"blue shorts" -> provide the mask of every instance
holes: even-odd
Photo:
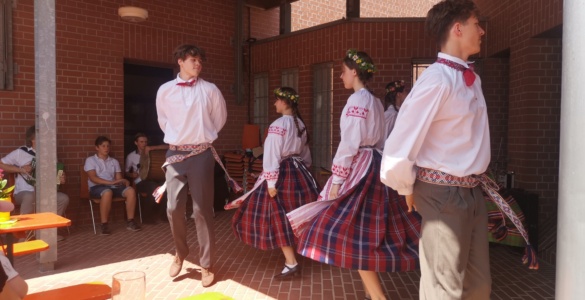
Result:
[[[113,192],[113,196],[116,197],[124,197],[123,195],[125,191],[129,188],[131,187],[123,185],[100,185],[102,184],[91,187],[89,190],[89,193],[92,198],[101,198],[104,192],[105,192],[109,190]]]

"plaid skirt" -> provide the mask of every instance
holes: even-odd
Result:
[[[297,251],[302,255],[321,262],[345,268],[383,272],[409,271],[419,268],[418,243],[420,237],[421,219],[419,213],[408,213],[405,199],[395,191],[381,183],[379,178],[381,161],[380,152],[374,151],[367,173],[354,188],[349,189],[347,193],[334,200],[333,204],[321,212],[302,233],[299,238]]]
[[[312,176],[301,160],[294,158],[287,158],[280,163],[279,176],[275,186],[277,190],[277,197],[271,198],[268,192],[268,187],[265,181],[252,192],[242,203],[232,218],[232,228],[235,235],[246,244],[262,250],[270,250],[295,245],[295,237],[287,218],[286,213],[306,204],[316,200],[318,195],[318,188]]]

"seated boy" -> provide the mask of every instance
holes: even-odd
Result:
[[[35,190],[35,180],[36,148],[36,142],[35,138],[36,134],[35,126],[34,125],[26,129],[26,145],[16,149],[4,157],[0,159],[0,168],[6,172],[16,174],[15,183],[14,195],[13,199],[16,204],[20,206],[20,214],[30,214],[35,213],[35,203],[36,199]],[[69,196],[61,192],[57,192],[57,214],[63,217],[69,202]],[[60,178],[60,184],[65,184],[65,174],[63,173]],[[58,241],[65,240],[64,236],[58,235]]]
[[[139,231],[141,228],[134,220],[136,201],[136,194],[129,181],[123,178],[122,171],[118,161],[109,156],[111,140],[104,136],[98,136],[95,141],[96,150],[96,154],[87,158],[85,162],[84,169],[88,175],[88,180],[89,192],[91,197],[100,198],[101,235],[107,235],[111,234],[108,224],[108,219],[113,197],[126,197],[127,229],[133,231]]]

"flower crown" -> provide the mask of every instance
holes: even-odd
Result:
[[[278,97],[287,99],[295,103],[298,103],[299,95],[291,93],[292,92],[280,90],[282,89],[281,88],[277,88],[274,90],[274,94]]]
[[[353,49],[349,49],[347,52],[347,57],[351,59],[358,65],[359,69],[360,69],[369,73],[375,73],[377,70],[374,64],[366,62],[363,57],[359,57],[357,50]]]
[[[386,93],[395,92],[400,89],[402,89],[403,90],[405,86],[405,81],[403,80],[399,80],[401,81],[395,81],[388,84],[386,88]]]

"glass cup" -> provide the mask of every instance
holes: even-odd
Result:
[[[113,275],[112,290],[112,300],[145,300],[145,273],[141,271],[123,271],[125,272],[120,272]]]

